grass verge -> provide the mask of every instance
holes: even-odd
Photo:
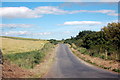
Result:
[[[96,56],[97,57],[88,55],[89,52],[84,48],[79,48],[75,47],[75,48],[71,46],[70,47],[73,53],[81,59],[91,64],[102,68],[105,69],[115,72],[120,73],[120,69],[119,65],[120,63],[116,61],[112,60],[108,60],[102,59]]]
[[[15,54],[17,53],[13,54],[4,54],[3,56],[3,60],[7,60],[14,64],[16,64],[20,67],[28,69],[30,69],[34,68],[35,65],[38,64],[43,61],[44,58],[46,54],[46,52],[49,52],[54,46],[54,45],[50,43],[46,43],[42,49],[38,50],[36,50],[28,52],[19,53]]]

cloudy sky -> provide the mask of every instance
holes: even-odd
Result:
[[[107,25],[107,23],[112,22],[117,22],[118,18],[118,3],[109,2],[105,3],[101,2],[73,2],[75,3],[71,2],[3,2],[1,7],[0,8],[0,16],[2,20],[1,19],[0,28],[2,30],[0,34],[1,35],[6,36],[25,37],[31,38],[46,39],[64,39],[72,37],[70,36],[75,36],[80,31],[86,30],[99,31],[102,27]],[[112,1],[114,0],[110,0]]]

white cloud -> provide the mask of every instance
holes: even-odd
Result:
[[[116,16],[120,16],[120,14],[116,13],[110,13],[107,15]]]
[[[72,11],[68,13],[71,14],[84,12],[91,13],[100,13],[109,15],[114,16],[118,16],[118,13],[115,12],[115,10],[75,10],[77,11]]]
[[[26,7],[4,7],[0,8],[0,16],[10,18],[37,18],[42,16],[37,14],[34,12],[34,11]]]
[[[102,24],[102,22],[94,21],[66,21],[68,22],[63,22],[65,23],[61,25],[93,25]]]
[[[2,32],[2,35],[24,35],[28,34],[28,31],[10,31],[6,32]]]
[[[70,34],[72,32],[68,31],[64,31],[63,33],[66,34]]]
[[[98,10],[94,11],[89,11],[87,12],[91,12],[102,13],[115,13],[115,11],[113,10]]]
[[[52,33],[50,32],[42,32],[40,33],[32,33],[32,35],[37,35],[35,36],[44,35],[50,35]]]
[[[0,16],[8,18],[35,18],[42,17],[42,15],[47,14],[61,15],[62,14],[72,14],[84,12],[91,13],[100,13],[109,15],[113,16],[117,16],[115,10],[75,10],[71,11],[59,9],[58,7],[50,6],[40,6],[42,7],[37,7],[33,9],[31,9],[27,7],[4,7],[0,8]]]
[[[35,13],[40,14],[67,14],[69,12],[64,10],[63,10],[56,7],[48,6],[41,6],[43,7],[39,7],[35,8],[34,12],[35,10]]]
[[[112,20],[104,22],[105,26],[106,25],[109,23],[115,23],[113,22],[118,23],[120,21],[118,20]]]
[[[35,36],[46,35],[50,35],[52,33],[50,32],[41,32],[37,33],[26,31],[10,31],[6,32],[1,32],[0,36],[1,35],[6,36],[12,36],[10,35],[15,36],[24,35],[31,36]]]
[[[33,26],[32,24],[0,24],[0,27],[5,28],[27,28]]]

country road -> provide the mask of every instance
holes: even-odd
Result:
[[[68,46],[64,44],[59,44],[58,49],[57,47],[56,58],[52,66],[48,72],[44,77],[47,78],[118,78],[118,74],[116,73],[117,74],[108,71],[106,70],[101,69],[94,66],[89,66],[91,65],[86,64],[82,61],[77,58],[70,50]]]

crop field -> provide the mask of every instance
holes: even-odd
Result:
[[[50,43],[48,42],[50,41],[35,39],[24,38],[8,37],[0,37],[0,49],[2,50],[3,56],[3,64],[5,59],[6,60],[13,64],[15,64],[19,66],[20,67],[29,69],[34,68],[35,65],[40,63],[44,58],[48,51],[49,52],[53,47],[54,46]]]
[[[12,38],[6,37],[0,37],[0,49],[2,49],[3,54],[8,54],[19,53],[28,52],[36,50],[40,50],[47,42],[48,44],[48,41],[40,40],[38,40],[34,39],[36,40],[32,39],[34,40],[30,39],[31,40],[24,38],[14,38],[10,37]]]

